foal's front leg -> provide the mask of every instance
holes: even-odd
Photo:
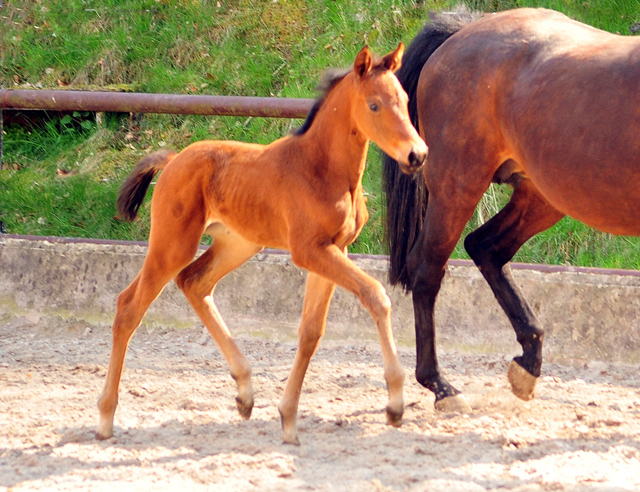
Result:
[[[284,443],[300,445],[297,433],[297,413],[302,384],[311,358],[317,349],[321,338],[324,333],[329,306],[335,287],[334,283],[316,274],[310,272],[308,276],[301,323],[299,330],[299,344],[288,381],[278,407],[281,416]]]
[[[404,407],[403,400],[403,392],[404,372],[399,362],[390,322],[391,303],[382,284],[362,271],[334,243],[327,246],[306,247],[299,251],[292,248],[292,258],[297,265],[326,278],[356,295],[373,318],[377,328],[382,350],[384,369],[384,374],[389,394],[389,400],[386,410],[388,424],[398,427],[401,425]]]

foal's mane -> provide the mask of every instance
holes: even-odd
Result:
[[[351,68],[346,68],[342,69],[330,69],[325,71],[316,89],[319,94],[315,101],[304,122],[301,126],[291,132],[292,135],[299,136],[307,132],[311,126],[320,108],[324,102],[328,94],[351,70]]]
[[[291,135],[298,136],[305,134],[311,126],[320,108],[326,99],[328,94],[352,69],[352,67],[340,69],[329,69],[325,71],[316,89],[319,94],[315,101],[304,122],[300,127],[291,131]],[[374,71],[380,67],[382,59],[374,55],[374,58],[371,70]]]

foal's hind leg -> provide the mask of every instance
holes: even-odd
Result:
[[[186,265],[192,260],[198,242],[192,245],[186,242],[173,249],[170,244],[163,249],[154,248],[153,242],[141,270],[135,279],[118,297],[115,317],[112,328],[112,347],[104,389],[98,401],[100,416],[97,437],[101,439],[107,439],[113,435],[113,423],[118,397],[118,389],[127,348],[133,334],[139,325],[148,307],[160,293],[168,282]]]
[[[234,342],[228,329],[214,303],[213,296],[213,291],[218,281],[230,272],[244,263],[263,248],[247,241],[235,233],[220,228],[217,234],[213,234],[213,244],[206,252],[182,271],[176,279],[176,283],[183,292],[203,322],[228,363],[231,375],[238,385],[238,394],[236,398],[237,409],[242,417],[246,419],[250,417],[254,403],[251,379],[251,369],[249,364]]]
[[[499,303],[507,315],[516,333],[518,342],[523,346],[523,355],[514,359],[509,370],[509,378],[514,394],[524,400],[529,400],[534,397],[536,379],[540,376],[542,361],[542,347],[544,331],[539,321],[528,305],[514,281],[508,263],[517,251],[528,239],[558,222],[564,215],[552,207],[527,178],[517,184],[509,203],[495,216],[475,231],[468,235],[465,241],[465,248],[480,270],[492,289]]]
[[[303,382],[309,363],[319,344],[321,338],[324,333],[329,306],[335,287],[334,283],[316,274],[310,272],[308,276],[301,323],[299,330],[299,344],[287,384],[278,407],[280,413],[285,443],[299,445],[296,425],[298,405]]]

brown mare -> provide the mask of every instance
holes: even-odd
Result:
[[[465,248],[482,273],[513,326],[524,353],[512,361],[508,375],[515,394],[525,400],[532,399],[542,363],[543,328],[515,284],[508,263],[524,242],[568,215],[604,232],[640,236],[640,38],[609,34],[570,19],[557,12],[541,9],[520,9],[482,16],[463,12],[440,15],[420,32],[407,50],[398,77],[410,97],[409,112],[430,150],[420,178],[400,174],[392,158],[385,161],[385,189],[388,201],[387,229],[391,247],[391,281],[402,285],[413,294],[417,350],[416,376],[419,382],[436,394],[436,408],[465,408],[465,402],[439,371],[435,346],[434,306],[448,259],[482,195],[492,183],[506,183],[514,187],[510,201],[497,215],[466,237]]]
[[[133,220],[152,178],[162,168],[151,202],[151,225],[148,254],[135,280],[119,295],[113,329],[113,345],[104,389],[98,403],[100,414],[98,438],[111,437],[119,384],[127,345],[148,307],[173,278],[206,326],[224,356],[238,385],[237,408],[242,417],[249,418],[254,405],[250,365],[236,346],[215,305],[212,292],[220,279],[266,247],[289,250],[295,264],[309,271],[299,334],[299,346],[279,408],[286,443],[299,444],[296,426],[297,409],[305,371],[324,331],[329,305],[336,284],[354,293],[373,317],[380,338],[389,397],[386,416],[390,425],[400,426],[403,412],[403,371],[398,361],[390,323],[390,302],[382,285],[359,269],[347,256],[347,246],[356,239],[368,217],[361,184],[370,139],[410,170],[422,166],[427,148],[410,122],[407,110],[407,97],[393,72],[400,66],[404,45],[380,59],[373,58],[367,46],[358,53],[352,70],[334,74],[327,82],[325,94],[317,101],[302,127],[295,133],[265,146],[238,142],[204,141],[192,144],[178,154],[166,151],[155,152],[142,160],[123,184],[117,207],[121,216]],[[210,248],[194,261],[201,236],[206,233],[214,239]]]

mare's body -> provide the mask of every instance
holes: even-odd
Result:
[[[504,209],[465,239],[465,248],[485,277],[513,326],[524,353],[513,361],[508,374],[515,394],[524,399],[532,398],[542,362],[543,328],[514,283],[508,263],[524,242],[568,215],[602,231],[627,235],[640,235],[640,38],[610,34],[572,20],[559,13],[542,9],[520,9],[482,16],[468,13],[444,14],[425,27],[407,50],[398,76],[409,95],[411,117],[430,149],[420,180],[400,174],[392,160],[386,160],[386,189],[389,202],[388,228],[392,251],[391,280],[412,291],[416,319],[417,379],[436,394],[436,407],[464,406],[455,390],[439,372],[435,347],[434,305],[448,259],[482,195],[492,182],[510,184],[515,191]]]

